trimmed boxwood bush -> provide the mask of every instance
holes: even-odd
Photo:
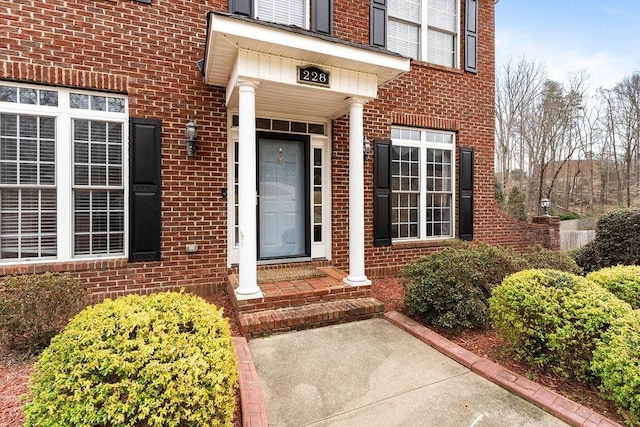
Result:
[[[640,309],[640,266],[617,266],[602,269],[588,274],[586,278],[600,285],[610,291],[620,299],[627,302],[635,309]]]
[[[591,367],[594,373],[600,378],[603,395],[613,401],[621,414],[626,418],[629,425],[640,425],[640,311],[634,310],[615,322],[608,331],[604,333],[600,342],[595,350]]]
[[[598,257],[596,250],[596,247],[594,239],[581,247],[571,251],[573,258],[578,266],[582,269],[584,273],[589,273],[598,270],[599,266]]]
[[[627,265],[636,265],[640,260],[640,210],[632,209],[614,211],[600,218],[596,225],[596,236],[594,240],[582,248],[574,251],[574,258],[579,266],[586,272],[596,271],[600,268],[610,267],[622,264]]]
[[[36,363],[30,382],[28,400],[24,407],[26,426],[184,426],[188,425],[225,426],[231,424],[235,403],[234,390],[237,384],[237,366],[228,322],[216,308],[198,297],[180,293],[162,293],[145,297],[136,295],[110,300],[84,310],[73,319],[61,334],[55,337]]]
[[[539,245],[529,247],[525,252],[520,255],[525,259],[528,269],[552,269],[577,274],[582,274],[582,270],[577,264],[569,252],[564,252],[545,248]]]
[[[599,267],[610,267],[620,264],[633,265],[637,264],[640,257],[640,210],[630,209],[632,210],[621,210],[613,212],[600,218],[597,223],[596,230],[595,248],[598,255]]]
[[[52,338],[62,330],[71,318],[89,304],[89,295],[84,284],[79,280],[66,273],[50,273],[14,276],[7,276],[0,284],[0,340],[3,346],[10,349],[31,352],[38,352],[46,347]]]
[[[544,368],[549,368],[563,376],[583,380],[591,377],[589,366],[596,341],[615,319],[630,311],[631,307],[603,288],[581,277],[568,273],[552,270],[526,270],[507,277],[494,291],[489,303],[491,320],[496,331],[519,359]]]
[[[524,260],[511,250],[480,243],[473,245],[458,241],[440,251],[408,264],[403,273],[403,283],[406,289],[405,302],[411,313],[416,315],[428,324],[449,329],[454,329],[463,327],[472,328],[478,327],[485,328],[489,325],[487,302],[493,287],[501,281],[502,277],[526,267]]]
[[[549,250],[538,246],[529,248],[523,255],[511,249],[479,243],[471,244],[460,241],[450,241],[443,250],[417,260],[407,265],[403,272],[403,283],[406,289],[405,302],[410,312],[428,324],[446,329],[469,328],[485,328],[489,327],[488,302],[492,289],[508,275],[527,268],[542,267],[564,269],[573,272],[580,272],[579,268],[567,254]]]

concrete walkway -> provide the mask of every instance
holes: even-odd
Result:
[[[565,426],[563,422],[514,394],[490,382],[394,325],[383,319],[374,319],[251,340],[249,345],[265,396],[269,426],[347,426],[351,427],[400,426]]]

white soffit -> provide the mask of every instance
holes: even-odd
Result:
[[[261,57],[278,57],[290,59],[295,63],[303,63],[331,69],[333,76],[338,77],[337,69],[356,72],[368,81],[379,86],[410,70],[410,60],[394,54],[353,45],[260,23],[244,18],[239,18],[210,12],[204,71],[205,84],[227,87],[233,92],[227,93],[229,107],[233,107],[237,98],[232,88],[228,87],[230,80],[238,77],[238,62],[243,53],[251,52]],[[304,85],[282,85],[281,82],[261,80],[257,90],[257,109],[268,109],[270,103],[278,102],[280,109],[288,105],[295,111],[300,112],[302,102],[308,101],[314,108],[316,116],[333,117],[344,113],[336,109],[344,110],[344,97],[355,95],[353,93],[311,87]]]

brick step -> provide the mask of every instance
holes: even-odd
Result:
[[[246,300],[233,299],[234,307],[238,313],[259,312],[267,310],[276,310],[287,307],[293,307],[325,302],[371,297],[371,286],[351,286],[344,283],[342,279],[346,277],[345,273],[332,267],[317,267],[327,275],[322,277],[265,283],[259,285],[263,293],[263,297]],[[228,279],[228,288],[229,294],[233,294],[238,285],[238,275],[230,275]]]
[[[238,314],[240,325],[241,334],[248,338],[264,336],[272,334],[312,328],[358,320],[362,320],[380,316],[384,313],[384,305],[376,299],[368,297],[369,298],[357,298],[315,303],[294,307],[285,307],[278,309],[270,309],[257,312],[242,312]]]

